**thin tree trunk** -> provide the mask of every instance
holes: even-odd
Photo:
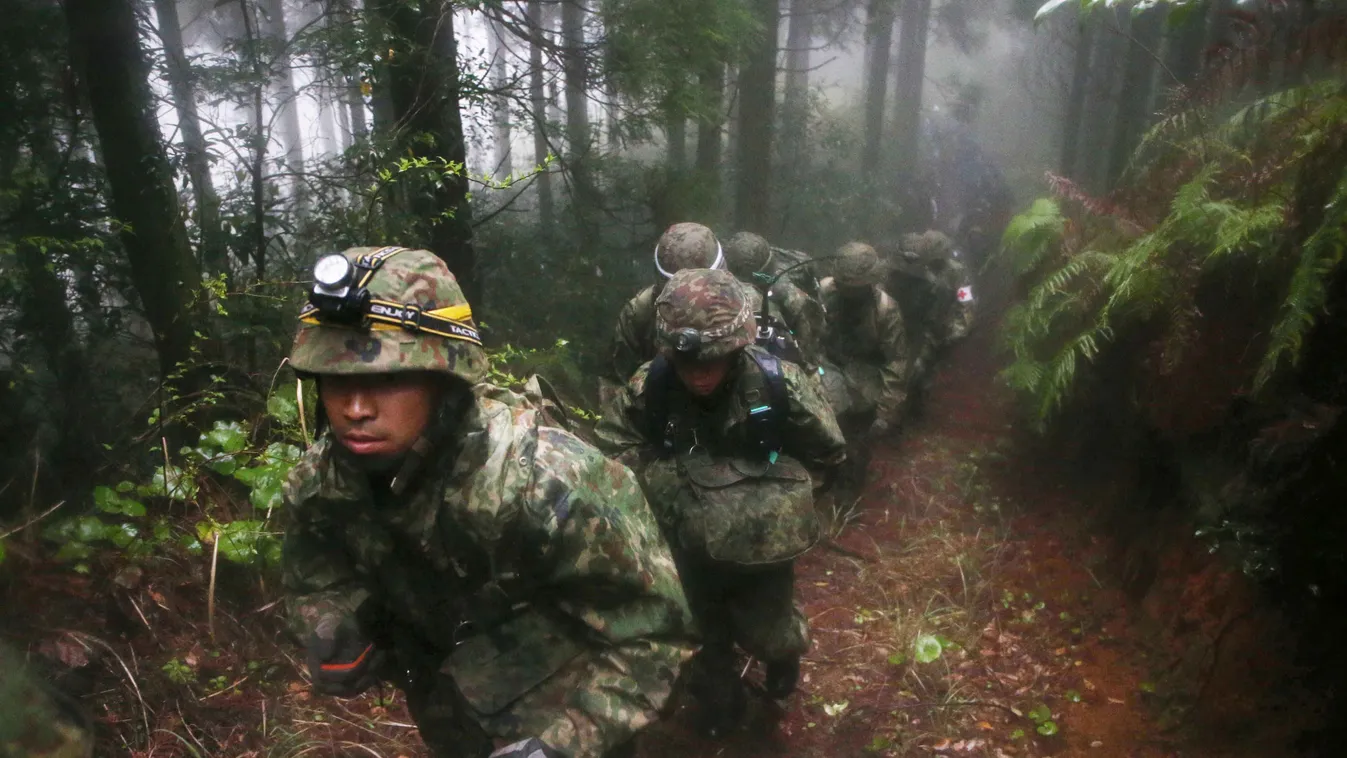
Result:
[[[1063,123],[1063,132],[1061,152],[1059,160],[1059,171],[1065,176],[1079,180],[1079,146],[1086,99],[1091,82],[1091,72],[1090,65],[1097,26],[1083,16],[1076,21],[1078,31],[1074,55],[1072,82]]]
[[[899,177],[910,181],[915,179],[920,137],[920,123],[932,0],[905,0],[902,8],[894,107],[894,118],[896,134],[895,161],[896,172]]]
[[[894,0],[870,0],[867,10],[866,34],[867,38],[864,113],[864,138],[861,169],[862,176],[872,178],[879,169],[880,151],[883,134],[884,101],[886,96],[894,20]]]
[[[1109,159],[1108,182],[1111,187],[1121,177],[1141,136],[1149,121],[1152,101],[1155,63],[1154,54],[1159,49],[1165,16],[1164,7],[1156,7],[1132,17],[1129,46],[1118,105],[1117,117]]]
[[[1188,85],[1197,77],[1202,65],[1202,55],[1206,37],[1207,28],[1205,15],[1195,11],[1189,13],[1178,28],[1169,30],[1166,41],[1166,66],[1180,85]]]
[[[804,149],[804,136],[807,128],[808,110],[807,102],[813,17],[808,0],[790,0],[790,19],[787,44],[787,67],[783,104],[783,153],[787,159],[787,165],[795,166],[808,160],[808,156]]]
[[[493,133],[495,152],[495,173],[507,178],[513,174],[511,147],[511,119],[508,89],[509,83],[507,60],[509,52],[505,39],[504,30],[499,20],[493,17],[488,19],[488,53],[490,57],[491,86],[494,91],[491,97]]]
[[[778,0],[752,0],[752,8],[763,29],[763,35],[755,49],[750,51],[740,76],[739,145],[737,164],[735,214],[738,229],[768,234],[771,204],[771,166],[775,113],[779,12]]]
[[[705,179],[715,178],[714,186],[718,187],[722,160],[722,137],[725,82],[725,64],[709,60],[703,65],[699,75],[699,85],[703,90],[704,110],[697,123],[696,170]]]
[[[1103,192],[1107,183],[1108,157],[1116,120],[1120,75],[1126,50],[1126,41],[1116,29],[1120,14],[1114,9],[1093,14],[1101,17],[1102,27],[1097,29],[1091,64],[1091,71],[1080,143],[1080,160],[1078,164],[1078,173],[1089,189],[1095,192]]]
[[[154,0],[158,29],[164,48],[167,74],[182,136],[186,169],[192,185],[197,224],[201,237],[200,254],[203,267],[212,274],[228,274],[228,260],[221,227],[220,200],[211,179],[207,144],[202,131],[197,107],[194,79],[185,51],[176,0]]]
[[[265,180],[265,163],[269,145],[265,116],[265,97],[263,80],[265,67],[257,52],[259,35],[254,10],[247,0],[239,0],[247,47],[252,53],[252,64],[254,79],[252,86],[251,122],[251,161],[250,165],[252,222],[251,227],[253,247],[251,251],[255,278],[260,281],[265,277],[267,254],[267,244]]]
[[[545,168],[537,178],[539,219],[542,229],[552,229],[554,221],[554,200],[551,174],[546,169],[547,159],[550,153],[547,136],[548,104],[546,96],[543,63],[543,49],[545,31],[541,0],[528,0],[526,8],[529,31],[532,36],[530,43],[530,95],[534,125],[534,154],[536,165]]]
[[[588,114],[588,90],[585,49],[584,21],[586,10],[582,0],[562,0],[560,11],[565,85],[565,101],[569,168],[572,176],[574,191],[572,207],[583,217],[587,218],[595,203],[594,190],[589,170],[590,130]]]
[[[130,266],[132,280],[155,339],[162,377],[173,375],[178,365],[191,359],[199,306],[193,306],[201,278],[179,212],[178,199],[161,139],[152,92],[148,82],[149,66],[140,45],[134,0],[66,0],[65,12],[70,34],[70,45],[102,148],[113,211],[125,225],[120,235]]]
[[[306,186],[303,176],[304,168],[303,136],[299,120],[298,105],[289,50],[289,37],[285,20],[283,0],[261,0],[263,15],[262,34],[277,57],[272,66],[272,89],[278,111],[277,128],[284,153],[286,170],[291,175],[287,181],[297,214],[301,219],[307,215],[308,205]]]
[[[681,170],[687,166],[687,118],[682,109],[675,106],[670,108],[670,113],[666,116],[665,129],[667,144],[667,162],[670,169]]]

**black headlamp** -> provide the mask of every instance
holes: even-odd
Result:
[[[367,289],[358,285],[358,266],[342,255],[332,254],[318,260],[313,269],[314,284],[309,296],[310,303],[317,309],[319,318],[327,322],[348,325],[358,324],[363,320],[371,295]]]
[[[676,352],[689,357],[695,357],[700,351],[703,341],[702,335],[699,331],[689,328],[685,328],[678,331],[674,336],[673,343],[673,347]]]

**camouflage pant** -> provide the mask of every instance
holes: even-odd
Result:
[[[485,758],[497,747],[530,737],[537,737],[569,757],[624,758],[635,754],[633,740],[602,753],[597,749],[598,733],[588,717],[567,706],[567,702],[585,689],[584,683],[589,681],[591,663],[577,662],[536,687],[498,713],[483,714],[475,710],[464,698],[452,678],[437,672],[418,690],[414,688],[407,691],[408,706],[422,738],[434,758]],[[570,719],[557,719],[563,714]]]
[[[844,368],[831,362],[825,362],[822,366],[822,384],[827,398],[834,412],[840,419],[844,416],[873,414],[884,391],[883,379],[878,366],[862,364],[853,364]]]
[[[810,644],[807,621],[794,602],[794,564],[790,563],[752,570],[692,559],[685,556],[677,561],[688,599],[703,637],[703,645],[692,672],[691,691],[705,709],[735,709],[743,693],[738,681],[736,644],[757,659],[769,663],[796,659],[808,651]]]

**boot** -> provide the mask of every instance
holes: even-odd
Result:
[[[739,727],[746,710],[746,699],[743,684],[737,679],[723,681],[722,685],[714,694],[710,693],[700,701],[701,711],[700,728],[703,735],[709,739],[721,739]]]
[[[780,700],[789,697],[796,689],[800,674],[800,661],[798,657],[791,658],[767,663],[764,689],[769,698]]]

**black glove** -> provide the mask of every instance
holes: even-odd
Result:
[[[324,618],[310,637],[307,647],[307,660],[314,691],[319,694],[341,697],[355,697],[380,681],[378,672],[382,670],[384,654],[374,643],[361,634],[354,619],[349,617],[340,620]]]
[[[529,738],[495,750],[488,758],[565,758],[562,754],[554,750],[537,738]]]

